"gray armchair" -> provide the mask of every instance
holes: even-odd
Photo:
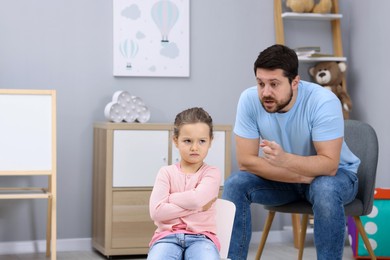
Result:
[[[355,200],[345,206],[345,215],[353,217],[359,232],[370,255],[371,259],[376,259],[376,258],[360,219],[360,216],[368,215],[371,211],[373,207],[373,198],[375,186],[376,173],[378,157],[378,142],[375,130],[369,124],[354,120],[345,120],[345,140],[348,146],[354,154],[360,158],[361,162],[358,170],[359,186],[358,192]],[[308,219],[308,214],[313,214],[312,209],[312,205],[306,201],[299,201],[279,206],[263,206],[269,211],[256,257],[257,260],[261,257],[272,222],[276,212],[299,214],[303,214],[301,229],[298,242],[299,246],[299,251],[298,260],[302,259]]]

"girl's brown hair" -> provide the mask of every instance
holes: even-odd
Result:
[[[179,132],[182,125],[189,124],[200,123],[204,123],[208,125],[210,130],[210,131],[209,135],[212,140],[213,136],[213,125],[211,116],[202,108],[198,107],[194,107],[185,110],[176,115],[176,117],[174,123],[174,130],[173,135],[176,139],[179,135]]]

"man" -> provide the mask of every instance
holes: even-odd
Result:
[[[233,260],[246,260],[251,236],[251,222],[250,203],[256,203],[267,205],[279,205],[305,198],[313,205],[314,217],[314,238],[318,259],[336,260],[342,258],[344,245],[345,225],[344,205],[352,201],[356,195],[358,186],[357,171],[360,161],[349,149],[343,139],[344,131],[344,123],[340,101],[332,92],[314,83],[301,81],[298,72],[298,60],[294,50],[282,45],[273,45],[262,51],[255,62],[254,67],[257,85],[243,91],[238,102],[236,119],[234,130],[236,145],[236,154],[240,171],[232,174],[224,186],[223,198],[234,202],[237,208],[229,252],[229,257]]]

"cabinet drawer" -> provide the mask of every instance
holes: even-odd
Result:
[[[112,248],[145,248],[147,254],[148,245],[156,228],[153,222],[151,221],[149,211],[149,200],[151,191],[113,191],[112,214]]]

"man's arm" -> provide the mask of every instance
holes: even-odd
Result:
[[[271,142],[264,139],[259,146],[263,147],[264,157],[267,162],[276,167],[280,167],[308,177],[314,177],[323,175],[330,176],[334,176],[337,171],[339,163],[343,138],[338,138],[333,140],[317,142],[313,143],[316,151],[316,155],[308,156],[300,156],[284,152],[280,145],[275,142]]]
[[[293,183],[310,183],[315,176],[326,175],[334,175],[337,170],[342,142],[342,138],[325,142],[315,142],[314,145],[318,155],[312,156],[300,156],[291,154],[284,152],[280,146],[274,142],[270,142],[265,140],[260,144],[258,139],[247,139],[235,135],[237,159],[240,169],[251,172],[257,175],[270,180]],[[259,146],[263,147],[264,158],[258,156]]]
[[[235,134],[236,150],[236,155],[238,163],[240,170],[247,171],[269,180],[292,183],[310,183],[311,179],[305,177],[294,173],[284,168],[278,167],[272,165],[263,158],[258,156],[259,146],[259,139],[249,139],[240,137]]]

